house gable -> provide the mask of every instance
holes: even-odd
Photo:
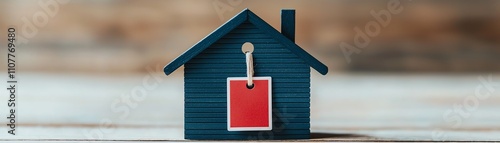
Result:
[[[284,36],[248,9],[245,9],[234,17],[211,33],[170,63],[166,65],[163,72],[168,75],[187,62],[211,45],[231,31],[246,21],[254,25],[276,40],[282,44],[310,66],[319,72],[324,75],[328,72],[328,68],[297,45],[289,39]]]

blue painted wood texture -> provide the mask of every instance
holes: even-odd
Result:
[[[190,60],[184,64],[185,88],[185,139],[236,139],[234,140],[247,139],[253,140],[260,139],[305,139],[310,137],[310,65],[300,58],[281,43],[271,36],[248,21],[246,21],[222,37]],[[227,131],[227,120],[226,77],[246,77],[246,69],[245,56],[242,52],[241,47],[244,42],[251,42],[254,46],[254,53],[253,51],[255,76],[271,76],[273,83],[273,131]]]
[[[184,64],[185,98],[185,139],[246,139],[250,140],[263,139],[305,139],[310,137],[310,66],[323,75],[329,71],[327,67],[294,43],[295,33],[295,10],[282,10],[282,33],[279,32],[248,9],[245,9],[192,47],[165,67],[164,72],[168,75]],[[244,42],[251,42],[255,48],[253,54],[255,76],[272,76],[272,97],[273,131],[239,131],[231,132],[227,131],[227,119],[226,78],[231,77],[246,77],[246,71],[245,56],[242,52],[241,48]]]

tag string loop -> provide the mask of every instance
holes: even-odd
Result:
[[[248,52],[245,52],[246,57],[247,71],[247,78],[248,76],[247,86],[252,87],[253,85],[253,80],[252,78],[254,74],[253,64],[253,60],[252,53],[250,51],[246,51]]]

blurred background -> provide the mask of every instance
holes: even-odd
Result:
[[[483,84],[478,78],[487,78],[491,74],[493,81],[499,81],[500,65],[500,1],[491,0],[477,1],[431,1],[401,0],[400,4],[403,9],[399,14],[392,14],[389,24],[381,29],[379,34],[370,38],[370,43],[358,53],[353,53],[348,63],[340,46],[343,41],[353,46],[356,26],[364,30],[366,24],[376,20],[369,12],[387,10],[388,0],[315,0],[311,1],[301,0],[265,0],[243,1],[209,0],[200,1],[188,0],[148,0],[144,1],[118,0],[62,1],[49,6],[50,14],[45,7],[53,1],[0,0],[0,39],[7,39],[5,30],[13,25],[18,31],[17,61],[19,76],[19,110],[20,138],[88,138],[85,133],[70,129],[60,134],[48,134],[45,130],[58,132],[67,128],[85,128],[84,132],[96,128],[103,119],[110,119],[115,127],[126,127],[107,134],[102,138],[167,138],[182,139],[183,82],[182,67],[170,77],[164,75],[161,68],[243,9],[248,8],[276,29],[280,30],[280,9],[285,8],[296,8],[296,43],[330,68],[325,78],[312,69],[311,131],[370,134],[374,134],[373,130],[395,133],[408,130],[423,130],[414,136],[426,138],[434,129],[466,131],[471,128],[500,128],[498,112],[500,97],[492,96],[486,100],[479,100],[479,107],[471,112],[471,116],[464,117],[458,127],[444,119],[443,114],[474,94],[475,88]],[[129,95],[135,87],[140,86],[146,76],[154,76],[160,85],[147,91],[147,97],[133,104],[119,102],[123,96]],[[127,114],[114,110],[115,102],[131,110]],[[6,59],[7,46],[0,46],[0,58]],[[122,134],[139,130],[129,128],[141,128],[143,133],[126,136]],[[0,64],[1,75],[6,75],[7,66],[5,62]],[[0,115],[7,113],[2,104]],[[1,40],[0,45],[6,45],[6,40]],[[492,95],[500,95],[495,89]],[[148,126],[155,129],[143,129]],[[476,136],[482,138],[493,136]],[[30,130],[22,130],[23,126]]]
[[[499,60],[500,12],[498,1],[483,1],[479,2],[467,1],[401,1],[403,9],[401,13],[393,15],[388,26],[382,28],[380,34],[372,38],[369,46],[360,53],[352,56],[352,63],[347,63],[339,46],[342,41],[352,45],[355,34],[353,27],[364,29],[365,24],[375,20],[370,11],[386,10],[388,1],[381,0],[373,1],[299,1],[245,1],[232,5],[225,0],[219,1],[120,1],[116,0],[96,1],[80,1],[76,0],[59,6],[59,12],[53,17],[49,17],[49,22],[39,30],[22,48],[23,57],[19,59],[24,71],[112,73],[121,72],[144,72],[144,65],[166,64],[243,9],[248,7],[275,28],[280,30],[280,8],[295,8],[297,12],[296,43],[322,61],[335,73],[342,72],[441,72],[452,73],[500,71],[497,61]],[[31,21],[35,13],[43,10],[37,2],[25,1],[1,1],[1,27],[15,25],[20,29],[23,24],[23,17]],[[6,35],[2,33],[4,40]]]

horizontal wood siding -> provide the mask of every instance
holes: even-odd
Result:
[[[185,139],[298,139],[309,138],[310,134],[310,66],[274,39],[253,25],[246,22],[241,25],[229,33],[185,64],[185,132]],[[227,120],[226,81],[227,77],[246,77],[246,69],[245,56],[240,49],[244,42],[251,42],[254,46],[254,53],[253,51],[255,76],[271,76],[273,89],[273,130],[260,132],[258,131],[250,131],[243,132],[233,131],[231,132],[227,131]]]

